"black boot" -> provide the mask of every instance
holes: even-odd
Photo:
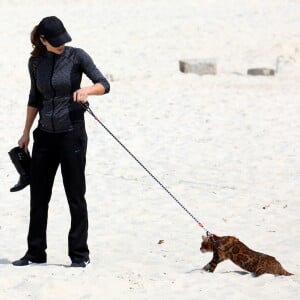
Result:
[[[18,182],[15,186],[10,189],[11,192],[14,192],[19,191],[26,187],[30,182],[30,163],[31,157],[30,159],[30,154],[25,152],[23,148],[18,147],[14,147],[16,148],[11,149],[8,153],[16,169],[20,175],[19,181]]]

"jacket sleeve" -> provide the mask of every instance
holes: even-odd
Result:
[[[95,83],[99,83],[104,87],[105,91],[107,94],[110,90],[110,85],[108,81],[103,75],[98,68],[97,68],[92,59],[84,50],[80,49],[78,49],[79,55],[79,59],[81,67],[83,71],[91,81],[95,84]]]
[[[28,102],[28,106],[34,107],[37,108],[39,107],[40,99],[40,94],[37,88],[36,81],[36,71],[37,63],[32,56],[29,60],[28,65],[29,72],[30,76],[31,85],[30,90]]]

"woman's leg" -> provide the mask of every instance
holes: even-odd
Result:
[[[53,184],[55,176],[59,163],[59,153],[55,149],[55,136],[37,129],[34,133],[34,142],[32,156],[32,163],[30,185],[31,202],[30,205],[30,220],[28,238],[28,250],[25,257],[33,261],[46,261],[46,251],[47,246],[46,237],[47,222],[48,216],[48,205],[51,197]]]
[[[74,262],[81,262],[89,260],[89,251],[87,243],[88,233],[88,217],[87,206],[85,198],[86,185],[85,180],[86,149],[87,147],[87,137],[84,125],[78,126],[71,132],[65,135],[61,142],[60,152],[62,177],[63,177],[64,186],[70,210],[71,218],[71,226],[68,239],[69,251],[69,255],[73,263]]]

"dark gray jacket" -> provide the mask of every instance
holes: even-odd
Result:
[[[84,121],[84,110],[81,105],[73,101],[73,92],[79,89],[81,82],[83,73],[94,83],[101,83],[105,89],[105,93],[108,93],[110,89],[109,83],[96,66],[90,56],[82,49],[70,47],[65,47],[64,51],[60,56],[49,52],[46,52],[37,57],[30,57],[29,62],[29,69],[31,80],[31,86],[28,104],[30,106],[38,108],[40,117],[39,120],[39,128],[47,132],[58,133],[72,130],[75,124]]]

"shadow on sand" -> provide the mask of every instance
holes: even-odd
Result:
[[[249,273],[250,272],[242,271],[228,271],[224,272],[221,273],[225,274],[230,273],[235,273],[241,275],[248,275]],[[209,273],[202,268],[198,268],[185,272],[188,273],[198,272],[203,273]]]
[[[9,259],[3,258],[5,259],[1,258],[0,260],[0,264],[4,264],[2,265],[7,264],[11,264],[11,261],[7,260]]]
[[[30,267],[39,266],[45,267],[50,266],[54,266],[61,267],[70,268],[70,265],[62,264],[54,264],[51,263],[47,264],[49,263],[35,264],[34,263],[30,265]],[[9,260],[5,258],[0,258],[0,265],[3,265],[12,264],[12,261]]]

